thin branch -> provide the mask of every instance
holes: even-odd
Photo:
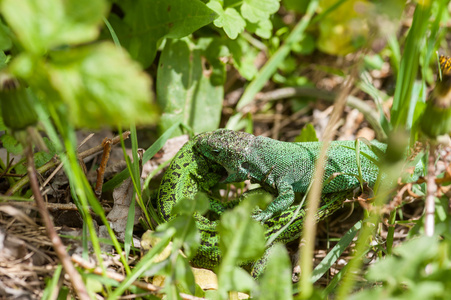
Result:
[[[45,203],[46,207],[49,211],[59,211],[63,210],[74,211],[78,211],[78,207],[73,203],[47,203],[49,202]],[[13,201],[9,201],[8,204],[20,207],[24,207],[31,208],[37,207],[37,205],[35,202]],[[105,212],[109,212],[113,209],[110,207],[102,207],[102,208]],[[96,214],[90,208],[89,211],[91,215],[95,215]]]
[[[99,168],[95,171],[97,171],[97,178],[95,190],[95,194],[99,200],[101,199],[103,182],[105,173],[106,166],[110,156],[112,145],[112,140],[107,138],[105,138],[102,143],[103,149],[103,153],[101,158],[101,162]]]
[[[11,187],[5,194],[7,196],[13,195],[29,182],[28,176],[24,176]],[[54,158],[42,166],[37,169],[37,174],[42,174],[48,171],[53,168],[57,165],[61,163],[58,159]],[[103,150],[103,145],[101,144],[82,152],[78,154],[79,159],[83,159],[89,156],[97,153]],[[120,142],[120,136],[117,136],[112,139],[112,146]],[[122,135],[125,140],[129,137],[130,133],[131,132],[127,131],[122,134]]]
[[[66,249],[55,229],[46,207],[45,202],[40,192],[36,169],[34,163],[32,145],[28,145],[26,149],[26,153],[28,164],[27,168],[30,185],[32,190],[41,216],[46,228],[47,233],[53,245],[55,251],[67,274],[68,274],[73,287],[80,299],[85,300],[89,300],[90,298],[80,275],[71,262],[70,258],[67,253]]]

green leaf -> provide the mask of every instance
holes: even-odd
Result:
[[[261,37],[265,39],[269,39],[271,37],[272,31],[273,28],[272,23],[269,19],[264,19],[266,20],[262,20],[257,23],[248,23],[246,27],[247,30],[256,34]]]
[[[160,130],[164,131],[171,126],[175,122],[180,122],[188,125],[197,133],[216,129],[219,125],[221,113],[223,96],[223,85],[217,86],[210,80],[210,72],[202,61],[209,43],[200,42],[197,46],[187,39],[175,41],[168,40],[160,58],[159,67],[157,77],[157,88],[158,102],[163,111],[160,124]],[[181,134],[181,130],[177,130],[172,134],[175,136]],[[222,67],[218,72],[225,72]],[[209,65],[214,68],[214,64]]]
[[[236,254],[236,260],[241,262],[256,259],[262,255],[265,246],[264,231],[262,225],[250,218],[250,214],[244,217],[243,213],[233,210],[232,212],[228,211],[223,214],[219,228],[221,240],[221,251],[225,253],[230,250],[234,251]],[[230,249],[231,245],[238,247],[234,249]]]
[[[248,272],[239,267],[235,267],[232,269],[231,284],[231,285],[229,289],[231,291],[250,291],[256,288],[256,283],[254,279],[250,276]]]
[[[417,282],[424,276],[422,271],[430,261],[437,257],[439,246],[436,238],[423,236],[423,237],[413,239],[403,243],[402,245],[394,249],[393,252],[397,256],[391,256],[379,261],[369,269],[366,277],[370,280],[383,281],[392,286],[396,287],[403,282]]]
[[[237,264],[248,262],[258,259],[263,255],[265,248],[265,239],[263,226],[251,218],[251,213],[255,208],[256,205],[266,202],[267,198],[263,196],[262,198],[259,193],[254,195],[249,195],[236,207],[232,210],[228,210],[221,215],[220,223],[218,225],[218,232],[220,236],[219,244],[222,255],[222,260],[218,272],[219,288],[218,292],[222,298],[225,298],[228,291],[247,290],[255,287],[248,281],[251,277],[249,274],[240,268],[236,267]]]
[[[12,136],[7,134],[0,136],[0,141],[2,141],[3,145],[4,148],[8,150],[7,151],[13,154],[18,155],[23,153],[23,146]]]
[[[0,70],[4,69],[5,67],[6,69],[8,58],[3,51],[0,51]]]
[[[3,15],[20,42],[25,49],[31,52],[39,54],[43,54],[53,47],[69,44],[75,44],[88,42],[96,39],[99,33],[99,28],[107,8],[106,0],[47,0],[43,1],[29,0],[3,0],[1,3],[1,8]]]
[[[195,212],[199,212],[197,213],[202,214],[206,213],[210,206],[209,199],[204,193],[199,193],[193,198],[195,199],[189,198],[182,199],[175,204],[172,210],[172,214],[174,215],[179,214],[185,214],[190,216]]]
[[[12,46],[12,42],[10,36],[11,38],[12,33],[10,29],[4,24],[3,20],[0,19],[0,50],[9,50]]]
[[[196,251],[200,244],[200,235],[199,230],[197,230],[196,224],[193,215],[183,214],[176,217],[169,222],[161,224],[157,227],[157,231],[163,232],[171,228],[174,229],[175,233],[173,239],[173,252],[176,252],[183,247],[184,252],[188,258],[193,257],[196,253]],[[180,201],[186,200],[185,198]]]
[[[47,152],[41,151],[34,154],[34,159],[36,167],[40,167],[52,159],[53,155]]]
[[[265,39],[269,39],[271,37],[273,26],[272,27],[272,22],[268,19],[264,20],[262,20],[258,22],[258,26],[255,32],[258,36]]]
[[[43,137],[43,140],[47,148],[49,154],[53,156],[53,155],[57,154],[56,146],[49,138],[45,137]]]
[[[186,258],[179,255],[176,261],[176,265],[174,266],[175,276],[178,288],[181,292],[188,293],[194,295],[196,291],[196,287],[195,280],[192,270]]]
[[[262,225],[251,217],[253,211],[257,205],[263,207],[267,204],[271,197],[264,197],[259,193],[246,195],[240,204],[232,210],[226,211],[221,217],[221,221],[218,226],[218,231],[220,235],[220,244],[221,252],[230,259],[233,263],[249,261],[260,258],[264,252],[265,246],[264,229]]]
[[[269,250],[270,252],[266,269],[261,279],[260,284],[259,299],[263,300],[266,299],[292,299],[292,288],[291,284],[292,276],[290,259],[284,246],[280,244],[277,244]]]
[[[122,9],[125,15],[122,21],[116,16],[109,19],[114,29],[121,28],[116,32],[123,46],[128,49],[132,57],[138,60],[145,68],[153,62],[159,44],[164,37],[173,38],[181,38],[190,34],[200,28],[210,23],[217,17],[215,13],[199,0],[192,0],[188,1],[180,0],[133,0],[129,1],[121,1],[117,3]]]
[[[35,61],[35,58],[22,54],[12,62],[11,69],[16,76],[27,79],[31,86],[43,92],[45,100],[51,101],[54,106],[56,101],[61,100],[67,105],[63,109],[72,123],[80,127],[97,128],[108,125],[113,126],[121,125],[127,128],[130,123],[141,124],[151,124],[157,122],[157,112],[155,107],[152,103],[151,82],[147,74],[143,72],[138,64],[130,59],[126,53],[108,42],[104,43],[75,48],[67,51],[52,52],[51,61],[45,64],[41,61]]]
[[[295,142],[313,142],[318,141],[317,135],[313,125],[310,123],[309,123],[305,125],[305,126],[301,131],[299,135],[295,138]]]
[[[0,131],[3,131],[7,129],[6,125],[5,125],[2,117],[1,106],[0,108]],[[2,53],[1,51],[0,53]]]
[[[227,8],[224,10],[222,6],[217,0],[212,0],[206,5],[220,16],[214,21],[214,25],[220,28],[223,28],[227,35],[231,39],[235,39],[238,35],[238,34],[242,33],[246,25],[245,21],[237,11],[233,8]]]
[[[237,69],[241,76],[248,80],[252,80],[256,75],[258,71],[254,63],[258,53],[255,48],[250,45],[244,38],[239,37],[235,40],[228,40],[227,45],[232,55],[231,55],[233,66]]]
[[[257,23],[257,22],[266,20],[273,14],[278,11],[280,5],[278,0],[244,0],[241,9],[242,16],[246,19],[253,23]]]

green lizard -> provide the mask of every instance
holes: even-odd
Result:
[[[221,165],[212,162],[197,152],[192,150],[199,136],[184,145],[175,156],[164,176],[159,189],[157,203],[157,212],[162,220],[169,221],[175,216],[171,214],[171,210],[177,201],[186,197],[193,198],[199,192],[208,192],[211,187],[228,174]],[[212,269],[218,265],[221,259],[221,254],[219,248],[219,237],[216,231],[217,221],[212,221],[203,216],[196,214],[196,222],[201,234],[201,244],[196,255],[192,260],[193,264],[197,266]],[[352,198],[352,191],[327,195],[322,197],[324,203],[316,214],[317,221],[321,220],[334,212],[341,207],[344,200]],[[292,206],[282,213],[269,219],[264,223],[266,239],[273,237],[279,229],[285,225],[294,217],[297,206]],[[305,211],[301,210],[290,225],[275,239],[274,243],[287,243],[294,240],[300,236],[302,229]],[[263,271],[266,255],[262,259],[254,263],[252,273],[256,278]],[[214,210],[220,213],[224,208],[215,199],[210,199]]]
[[[212,186],[221,181],[231,182],[249,179],[260,184],[269,191],[277,195],[274,205],[269,217],[265,215],[264,227],[267,240],[273,236],[295,216],[294,220],[273,242],[287,243],[294,240],[300,236],[303,224],[304,209],[295,215],[296,206],[290,206],[293,200],[294,192],[306,192],[313,173],[314,164],[322,143],[288,143],[223,129],[201,134],[185,144],[175,157],[163,178],[159,191],[157,203],[158,212],[163,220],[168,221],[174,217],[171,213],[172,208],[177,201],[185,197],[193,198],[197,192],[208,192]],[[333,178],[324,185],[322,197],[322,205],[316,215],[317,222],[342,207],[343,200],[353,198],[353,189],[359,185],[355,146],[355,141],[332,142],[329,148],[324,179]],[[192,261],[194,265],[212,269],[219,264],[221,257],[218,244],[217,221],[212,221],[200,215],[196,215],[196,222],[201,234],[201,245]],[[362,144],[360,161],[362,177],[370,186],[374,185],[379,171],[377,164],[378,157],[372,150],[384,152],[387,145],[373,141],[374,149]],[[253,264],[253,276],[258,276],[264,267],[265,257]],[[227,207],[211,197],[210,202],[213,210],[220,214]]]
[[[251,134],[224,129],[214,131],[201,134],[196,137],[195,149],[200,154],[214,162],[221,165],[227,170],[228,176],[222,181],[226,183],[245,181],[250,178],[251,182],[261,184],[266,190],[277,193],[277,197],[266,208],[254,216],[256,220],[266,221],[275,214],[285,211],[294,202],[294,192],[306,193],[313,176],[316,161],[322,146],[322,142],[311,142],[297,143],[283,142],[260,136],[255,136]],[[355,141],[335,141],[330,143],[327,154],[323,182],[334,176],[323,188],[323,193],[331,193],[349,190],[359,187],[359,172],[356,158]],[[377,180],[379,169],[377,165],[378,157],[374,152],[385,152],[386,148],[385,144],[375,141],[371,150],[366,144],[360,142],[360,154],[361,179],[372,187]]]

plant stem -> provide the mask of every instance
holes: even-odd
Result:
[[[79,298],[89,300],[90,298],[80,275],[73,265],[64,245],[54,227],[43,198],[40,192],[37,177],[37,172],[34,163],[32,147],[31,144],[26,147],[26,152],[28,163],[27,170],[31,188],[33,192],[38,209],[46,228],[47,233],[53,245],[53,247],[66,272],[69,276],[71,282]]]

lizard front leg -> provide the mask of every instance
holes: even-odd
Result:
[[[269,203],[266,209],[260,211],[252,217],[257,221],[264,222],[269,219],[274,215],[278,213],[282,212],[286,210],[293,204],[295,197],[294,191],[292,185],[288,183],[284,182],[278,182],[277,187],[278,195],[273,201]]]

